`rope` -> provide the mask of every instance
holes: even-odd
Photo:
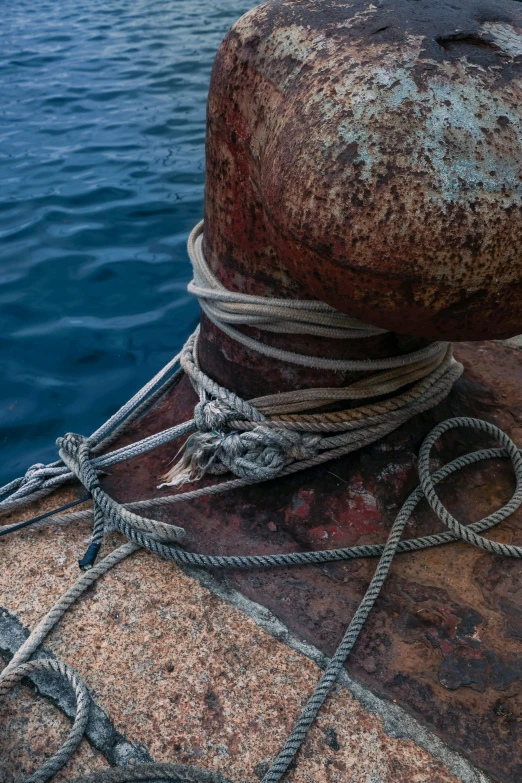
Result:
[[[425,348],[406,355],[382,359],[352,360],[337,360],[306,356],[267,345],[244,334],[227,324],[254,326],[262,330],[279,333],[318,335],[336,339],[358,339],[384,334],[386,330],[371,326],[339,312],[325,303],[317,300],[293,300],[260,297],[227,290],[209,268],[202,249],[203,231],[203,220],[195,226],[188,239],[188,251],[193,267],[194,278],[188,287],[188,291],[196,295],[202,309],[210,320],[221,330],[237,342],[265,356],[285,362],[320,369],[340,371],[364,371],[407,367],[435,356],[446,348],[447,343],[434,342]]]
[[[51,659],[39,659],[24,663],[9,671],[4,670],[0,677],[0,699],[4,696],[25,677],[33,674],[38,671],[50,672],[67,680],[74,691],[76,699],[76,714],[73,725],[66,740],[58,751],[51,757],[34,773],[26,779],[26,783],[43,783],[63,768],[81,741],[86,729],[89,713],[90,698],[86,688],[76,672],[62,662]]]
[[[179,362],[180,353],[141,389],[100,428],[89,438],[93,446],[93,455],[109,446],[136,419],[168,390],[178,384],[184,374],[180,369],[173,371]],[[0,516],[25,507],[49,495],[53,490],[75,478],[60,460],[48,465],[39,463],[30,467],[24,476],[16,479],[0,488]],[[193,424],[189,421],[146,438],[139,442],[96,458],[93,462],[95,468],[100,471],[114,464],[140,455],[191,431]]]
[[[185,552],[151,538],[121,518],[117,527],[133,541],[120,547],[82,576],[59,600],[51,610],[39,623],[0,676],[0,697],[6,681],[11,688],[15,674],[19,679],[27,673],[25,663],[59,621],[65,612],[94,581],[142,546],[167,559],[181,564],[209,568],[245,568],[322,563],[378,555],[380,559],[373,578],[340,644],[303,711],[283,749],[263,779],[263,783],[277,783],[284,775],[301,745],[309,728],[342,669],[382,588],[395,554],[401,551],[408,551],[448,543],[459,538],[492,553],[522,558],[522,548],[491,541],[479,535],[511,515],[522,503],[522,458],[518,449],[505,433],[488,422],[462,417],[449,420],[437,426],[424,441],[419,458],[420,485],[408,498],[398,514],[386,545],[364,546],[318,552],[282,555],[218,557]],[[512,460],[516,478],[515,492],[506,505],[480,521],[468,526],[459,524],[438,500],[434,487],[446,477],[464,467],[482,460],[508,456]],[[462,456],[432,474],[429,469],[429,455],[434,444],[445,432],[458,427],[471,427],[483,432],[502,444],[502,448],[486,449]],[[121,777],[114,777],[117,771],[101,772],[84,779],[90,783],[108,783],[114,780],[131,781],[161,779],[177,781],[214,781],[224,783],[220,777],[213,778],[204,770],[160,764],[162,774],[152,775],[160,768],[140,765],[126,768]],[[400,542],[405,525],[417,504],[425,496],[441,521],[451,529],[447,532]],[[29,781],[45,781],[60,768],[56,766],[59,759],[62,767],[71,755],[73,742],[78,743],[80,703],[84,704],[77,691],[78,714],[69,738],[60,751],[31,777]],[[79,463],[86,451],[85,439],[77,437],[67,439],[69,455],[76,450],[71,462],[85,479],[90,473]],[[78,689],[78,680],[72,680],[70,670],[68,678]],[[61,663],[63,676],[67,676],[66,667]],[[48,773],[52,761],[54,772]],[[42,665],[39,660],[30,664]]]
[[[306,389],[266,396],[247,402],[209,378],[200,368],[197,353],[199,329],[189,338],[180,355],[181,366],[190,379],[200,401],[194,412],[195,434],[190,437],[180,461],[168,471],[161,486],[175,486],[202,478],[206,473],[219,474],[229,472],[251,482],[268,480],[280,475],[291,463],[313,465],[340,454],[345,454],[383,437],[413,416],[434,406],[447,395],[464,368],[453,360],[451,346],[444,342],[437,342],[405,355],[373,360],[332,360],[280,350],[244,334],[236,326],[255,326],[262,331],[292,334],[319,335],[337,339],[359,339],[385,332],[338,312],[325,303],[312,300],[287,300],[254,296],[227,290],[209,268],[203,253],[203,225],[202,221],[193,230],[188,241],[188,250],[193,266],[194,278],[188,289],[197,296],[202,310],[217,327],[238,342],[262,355],[316,369],[374,372],[369,376],[343,388]],[[372,400],[365,405],[335,413],[300,414],[337,401]]]
[[[166,780],[175,783],[231,783],[218,774],[207,771],[200,768],[167,763],[145,763],[137,766],[130,766],[114,768],[101,773],[103,777],[98,773],[75,779],[72,783],[112,783],[130,783],[130,781],[149,781]]]
[[[421,350],[405,356],[343,364],[344,369],[386,369],[341,389],[309,389],[267,396],[246,402],[216,383],[202,372],[197,359],[197,329],[179,354],[96,432],[89,439],[93,465],[97,473],[123,460],[137,457],[159,446],[196,431],[195,437],[190,438],[181,461],[170,470],[164,480],[164,485],[173,486],[200,478],[207,472],[217,475],[230,471],[240,478],[228,483],[227,490],[295,472],[351,452],[384,436],[413,416],[434,406],[445,397],[462,371],[462,366],[454,361],[448,343],[434,343]],[[209,269],[202,254],[202,224],[198,224],[190,236],[188,246],[194,269],[194,280],[190,286],[220,328],[232,314],[234,323],[252,324],[252,316],[260,329],[293,333],[316,333],[316,327],[335,330],[335,338],[359,338],[384,332],[337,312],[325,303],[309,300],[283,300],[254,297],[226,290]],[[182,377],[185,371],[201,399],[193,419],[137,442],[98,457],[134,420]],[[75,478],[62,460],[46,465],[33,465],[25,475],[0,489],[0,514],[12,512],[46,496],[54,489]],[[369,399],[391,394],[395,396],[338,412],[299,415],[300,411],[344,400]],[[103,536],[104,524],[100,516],[96,522],[90,549],[81,562],[87,569],[94,560]],[[300,356],[301,365],[317,367],[317,357]],[[270,347],[255,340],[250,346],[262,354]],[[150,520],[144,524],[151,533],[156,523],[163,536],[163,524]],[[233,336],[241,342],[244,335],[236,330]],[[182,369],[174,371],[179,360]],[[4,534],[17,527],[4,529]]]
[[[393,398],[333,414],[278,416],[271,419],[257,408],[255,399],[247,402],[209,378],[199,367],[197,356],[198,330],[189,339],[181,352],[180,363],[201,399],[194,412],[194,425],[197,431],[187,442],[182,458],[165,476],[163,486],[175,486],[199,479],[207,473],[218,474],[229,472],[253,483],[281,476],[293,464],[302,469],[356,450],[383,437],[415,415],[433,407],[446,397],[455,381],[463,371],[462,365],[454,361],[449,346],[444,346],[444,355],[436,368],[406,391]],[[284,395],[285,408],[289,407],[289,396]],[[339,432],[328,437],[319,433]]]
[[[522,503],[522,459],[519,450],[506,434],[488,422],[464,417],[449,420],[435,427],[423,443],[418,463],[420,484],[402,506],[385,544],[276,555],[216,556],[188,552],[180,547],[185,530],[141,515],[152,507],[169,506],[291,474],[352,451],[382,437],[410,418],[442,401],[462,371],[447,343],[435,343],[405,356],[377,360],[329,362],[328,368],[346,371],[380,371],[343,389],[311,389],[266,396],[246,401],[213,381],[200,369],[197,352],[199,329],[194,332],[178,355],[90,438],[70,433],[58,440],[60,462],[33,465],[24,476],[0,489],[0,512],[7,512],[40,498],[65,482],[76,478],[93,499],[92,508],[57,517],[65,522],[94,517],[91,544],[79,566],[87,570],[42,619],[0,675],[0,696],[26,675],[40,669],[51,669],[67,679],[76,692],[77,712],[71,732],[60,750],[28,779],[43,783],[65,765],[83,735],[88,715],[88,694],[76,673],[57,661],[28,661],[67,610],[94,581],[142,547],[167,560],[191,567],[250,569],[332,562],[372,556],[380,557],[374,576],[341,642],[286,742],[262,783],[278,783],[285,774],[346,661],[381,590],[396,554],[449,543],[460,539],[494,554],[522,558],[522,547],[494,542],[480,535],[513,513]],[[329,361],[278,350],[245,335],[230,325],[255,325],[260,330],[328,336],[334,339],[359,339],[383,332],[336,312],[322,302],[267,299],[226,291],[205,263],[201,248],[201,223],[190,236],[189,249],[194,267],[194,280],[190,286],[209,318],[234,339],[264,355],[319,369]],[[99,477],[104,468],[186,435],[190,434],[181,463],[170,472],[169,484],[198,479],[206,473],[235,473],[235,478],[180,494],[121,505],[101,488]],[[443,506],[434,490],[438,482],[465,466],[496,457],[510,457],[516,476],[516,489],[508,504],[478,522],[463,526]],[[199,396],[193,419],[106,454],[100,454],[139,416],[186,373]],[[163,779],[188,783],[228,783],[222,777],[196,767],[152,764],[105,771],[79,780],[91,783]],[[432,474],[428,464],[433,444],[450,429],[467,426],[485,433],[501,445],[462,456]],[[447,529],[442,533],[400,541],[407,521],[423,496]],[[96,565],[95,558],[107,531],[119,530],[129,541]],[[335,412],[308,412],[342,400],[366,400],[364,405]],[[16,522],[2,532],[20,528]]]

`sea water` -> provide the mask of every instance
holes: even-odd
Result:
[[[188,233],[203,213],[205,109],[210,71],[215,52],[228,27],[255,4],[255,0],[21,0],[3,3],[0,32],[0,481],[22,474],[30,464],[56,459],[55,439],[69,430],[89,435],[176,353],[197,322],[197,303],[185,292],[191,271],[185,246]]]

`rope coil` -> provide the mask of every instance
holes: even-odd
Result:
[[[55,487],[75,477],[91,494],[93,508],[58,516],[65,523],[95,517],[91,545],[98,548],[107,530],[119,530],[129,541],[97,564],[87,554],[82,564],[88,569],[39,623],[0,675],[0,697],[24,676],[46,666],[67,679],[76,691],[77,713],[71,733],[61,749],[28,779],[28,783],[44,783],[65,764],[83,735],[88,716],[88,693],[78,676],[62,663],[29,659],[79,596],[108,570],[141,548],[182,565],[205,568],[264,568],[340,561],[363,557],[380,558],[370,584],[342,640],[284,746],[263,779],[263,783],[277,783],[284,776],[345,663],[382,588],[396,554],[463,540],[494,554],[521,558],[522,547],[497,543],[480,535],[511,515],[522,503],[522,459],[519,449],[504,432],[488,422],[466,417],[451,419],[435,427],[424,442],[419,455],[419,484],[398,513],[385,544],[278,555],[214,556],[188,552],[180,547],[185,531],[140,514],[155,506],[170,506],[293,473],[354,450],[377,440],[417,413],[432,407],[445,397],[463,368],[453,360],[450,346],[443,343],[400,359],[379,360],[378,374],[343,389],[309,389],[245,401],[204,374],[198,364],[196,330],[178,356],[89,438],[71,433],[58,441],[61,461],[47,466],[35,465],[22,477],[0,489],[0,512],[7,513],[49,493]],[[254,323],[261,328],[296,333],[296,329],[314,329],[303,333],[355,338],[383,332],[346,318],[322,303],[306,303],[307,319],[303,318],[303,303],[248,297],[227,292],[200,262],[201,227],[197,226],[189,241],[189,251],[196,257],[193,292],[197,294],[207,315],[243,343],[244,335],[226,324]],[[108,466],[143,453],[184,435],[190,435],[185,456],[172,481],[192,479],[208,471],[218,474],[231,471],[238,477],[181,494],[122,505],[111,498],[100,485],[99,473]],[[478,522],[464,526],[442,505],[434,488],[440,481],[464,467],[482,460],[507,457],[511,459],[516,477],[515,493],[506,505]],[[143,411],[180,380],[181,372],[174,369],[179,362],[200,396],[192,420],[100,457],[100,452],[114,441]],[[169,765],[140,765],[102,772],[80,779],[84,783],[103,783],[160,779],[189,783],[228,783],[223,778],[200,768]],[[488,435],[502,446],[465,454],[431,474],[429,460],[432,447],[445,432],[458,427],[471,427]],[[401,540],[407,520],[424,496],[447,531],[415,539]],[[304,413],[334,400],[369,400],[363,406],[333,413]],[[399,391],[394,398],[373,402],[372,397]],[[254,341],[262,352],[278,350]],[[300,357],[301,365],[312,357]]]
[[[192,264],[194,278],[187,289],[197,297],[201,308],[216,326],[235,341],[265,356],[285,362],[320,369],[348,372],[395,369],[400,371],[431,359],[435,360],[444,353],[449,343],[434,342],[419,350],[403,355],[388,358],[359,360],[343,359],[328,359],[303,355],[270,346],[244,334],[228,324],[255,326],[263,331],[285,334],[317,335],[337,339],[358,339],[385,334],[387,330],[372,326],[339,312],[324,302],[316,300],[279,299],[248,295],[226,289],[213,273],[207,263],[203,251],[203,233],[204,221],[199,221],[188,238],[188,253]]]
[[[42,783],[52,777],[61,770],[75,751],[82,739],[88,722],[90,699],[89,694],[83,682],[75,671],[62,662],[52,659],[38,659],[13,666],[9,665],[0,675],[0,699],[13,689],[23,678],[39,671],[49,672],[57,675],[66,680],[74,691],[76,699],[76,713],[73,725],[67,738],[57,752],[47,759],[36,772],[26,779],[25,783]]]
[[[308,389],[271,395],[246,402],[208,377],[199,366],[197,351],[199,330],[186,342],[179,361],[201,400],[194,413],[195,434],[189,438],[182,458],[163,478],[163,486],[175,486],[199,479],[207,473],[220,474],[228,471],[245,480],[260,481],[273,479],[294,462],[316,464],[335,454],[347,453],[382,437],[416,414],[432,407],[447,395],[464,368],[454,361],[449,343],[437,342],[408,354],[375,360],[333,360],[298,354],[273,347],[242,333],[236,326],[255,326],[262,331],[287,334],[320,335],[335,339],[360,339],[386,332],[338,312],[325,303],[314,300],[288,300],[248,295],[226,289],[210,269],[203,254],[203,220],[192,231],[187,241],[194,276],[188,290],[196,295],[203,311],[216,326],[236,341],[264,356],[316,369],[375,372],[370,376],[343,388]],[[335,413],[308,413],[314,409],[339,401],[372,400],[369,404]],[[378,401],[374,399],[391,394],[396,396]]]

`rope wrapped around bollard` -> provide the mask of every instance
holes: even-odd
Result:
[[[373,442],[419,412],[430,409],[446,396],[463,368],[452,359],[450,346],[439,344],[420,356],[390,360],[382,373],[346,389],[305,390],[246,401],[215,383],[202,372],[197,360],[197,331],[189,340],[180,355],[90,438],[70,433],[58,441],[61,461],[48,466],[35,466],[29,475],[4,487],[0,510],[9,511],[45,494],[54,486],[75,477],[92,497],[92,510],[75,511],[57,518],[70,522],[92,516],[94,520],[91,544],[80,564],[86,571],[43,618],[0,675],[0,698],[19,679],[47,667],[68,680],[76,692],[77,713],[72,731],[61,749],[27,780],[31,783],[44,783],[67,762],[84,733],[88,715],[88,693],[78,676],[62,663],[29,659],[68,609],[88,587],[118,563],[143,547],[167,560],[192,567],[242,569],[306,565],[378,556],[379,560],[374,576],[342,639],[286,743],[264,777],[262,783],[278,783],[287,772],[310,727],[340,673],[380,593],[396,554],[446,544],[460,539],[495,555],[522,558],[522,547],[493,542],[482,535],[517,510],[522,503],[522,456],[513,441],[494,424],[468,417],[449,419],[435,427],[421,446],[418,465],[420,483],[405,502],[395,520],[386,543],[319,551],[269,555],[217,556],[187,552],[181,546],[185,530],[140,514],[153,506],[172,505],[297,472]],[[206,473],[235,472],[237,478],[165,498],[152,499],[124,505],[118,503],[101,488],[99,477],[102,467],[147,451],[182,434],[191,433],[184,456],[166,478],[168,485],[196,480]],[[517,480],[513,496],[502,508],[473,524],[463,525],[451,515],[438,498],[435,487],[441,481],[462,468],[483,460],[509,457]],[[98,453],[181,377],[174,369],[178,359],[200,397],[192,420],[101,457]],[[146,764],[100,772],[81,779],[82,783],[116,783],[125,781],[168,780],[183,783],[228,783],[220,776],[200,768],[168,764]],[[501,445],[460,456],[432,474],[430,470],[430,453],[435,442],[449,430],[462,427],[477,429]],[[401,541],[406,523],[423,497],[446,528],[442,533]],[[287,331],[299,328],[357,330],[353,323],[346,325],[332,313],[311,309],[322,318],[285,321]],[[334,399],[368,399],[364,406],[330,414],[300,412],[317,408]],[[104,535],[110,530],[120,531],[129,541],[96,564],[95,560]],[[210,307],[212,318],[244,318],[240,308],[227,311],[228,305],[244,305],[218,289],[219,315]],[[254,317],[274,330],[273,301],[267,309],[260,305]],[[205,290],[196,263],[195,286],[202,298]],[[395,396],[375,402],[375,397],[399,391]]]

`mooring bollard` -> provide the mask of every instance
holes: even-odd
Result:
[[[238,327],[266,343],[326,357],[376,358],[411,351],[432,339],[477,340],[508,337],[521,331],[522,139],[522,5],[510,0],[443,4],[422,0],[366,2],[273,2],[257,6],[232,28],[217,54],[209,94],[204,250],[211,269],[227,288],[255,295],[320,299],[392,332],[354,342],[274,334]],[[501,558],[486,563],[480,551],[459,546],[450,561],[443,549],[410,554],[399,565],[352,656],[349,670],[381,695],[395,699],[476,764],[494,774],[517,779],[519,769],[512,745],[519,732],[509,736],[496,705],[509,699],[510,715],[522,714],[512,662],[517,655],[514,604],[522,596]],[[456,355],[470,369],[445,402],[370,448],[305,473],[223,496],[203,498],[182,508],[190,548],[239,554],[316,549],[384,540],[397,508],[416,481],[416,458],[421,441],[434,424],[451,415],[470,415],[508,425],[519,409],[522,363],[517,352],[494,343],[456,345]],[[331,654],[374,571],[373,562],[362,561],[320,569],[230,573],[228,583],[272,610],[299,635]],[[363,376],[290,366],[256,354],[228,337],[203,316],[199,355],[203,369],[218,382],[246,397],[304,387],[341,386]],[[131,479],[123,465],[105,480],[109,490],[128,500],[154,495],[156,479],[176,449],[165,447],[136,462]],[[189,417],[197,398],[186,379],[135,430],[141,437]],[[491,512],[493,487],[509,486],[510,467],[489,466],[480,477],[485,489],[473,498],[473,520]],[[457,479],[448,485],[457,516],[470,519],[469,483]],[[409,535],[441,530],[429,513],[416,513]],[[443,451],[446,461],[467,447],[457,440]],[[164,521],[180,521],[166,510]],[[514,591],[507,603],[503,585]],[[477,676],[480,703],[471,680]]]
[[[211,269],[228,289],[255,295],[320,299],[392,332],[358,341],[272,334],[240,326],[241,331],[271,345],[325,357],[377,358],[405,353],[437,339],[477,340],[508,337],[522,330],[520,238],[522,234],[522,5],[510,0],[443,4],[422,0],[367,2],[272,2],[256,7],[232,28],[217,54],[209,95],[204,250]],[[509,702],[510,715],[522,714],[515,662],[521,632],[512,607],[522,598],[514,560],[487,559],[478,550],[456,546],[449,560],[445,548],[410,554],[401,561],[351,658],[350,671],[382,695],[396,699],[474,763],[495,775],[518,779],[520,767],[512,746],[521,724],[510,722],[510,735],[497,705]],[[183,507],[189,549],[238,554],[317,549],[383,541],[399,506],[417,480],[416,463],[420,443],[432,426],[449,416],[468,415],[495,421],[520,437],[517,427],[522,371],[520,353],[496,343],[463,342],[454,350],[468,370],[445,402],[369,448],[300,475],[234,492],[200,499]],[[275,612],[291,629],[331,654],[375,569],[367,560],[320,569],[232,572],[228,583]],[[245,397],[306,387],[341,386],[363,376],[290,366],[246,349],[203,317],[199,359],[208,376]],[[470,510],[469,480],[450,480],[448,493],[458,518],[477,519],[490,513],[500,486],[510,487],[510,468],[504,464],[484,467]],[[131,479],[123,465],[104,481],[109,490],[128,500],[154,495],[156,479],[176,450],[166,446],[136,462]],[[186,378],[135,428],[135,438],[189,418],[198,399]],[[416,511],[408,536],[441,530],[431,514]],[[471,447],[457,438],[441,451],[445,462]],[[517,540],[517,522],[506,532],[506,540]],[[166,511],[165,522],[181,518]]]
[[[209,96],[204,250],[210,266],[228,288],[253,294],[318,298],[345,312],[411,339],[386,336],[356,345],[324,340],[306,346],[324,356],[377,356],[411,349],[421,339],[475,340],[510,337],[522,330],[522,143],[521,128],[522,106],[522,8],[512,0],[439,3],[428,0],[324,1],[263,3],[241,19],[228,34],[216,57]],[[326,383],[309,372],[287,375],[284,368],[250,355],[203,320],[202,363],[213,377],[239,392],[257,394],[269,388]],[[342,385],[347,380],[330,374],[325,381]],[[280,345],[281,336],[261,338]],[[304,345],[285,336],[284,344]]]

